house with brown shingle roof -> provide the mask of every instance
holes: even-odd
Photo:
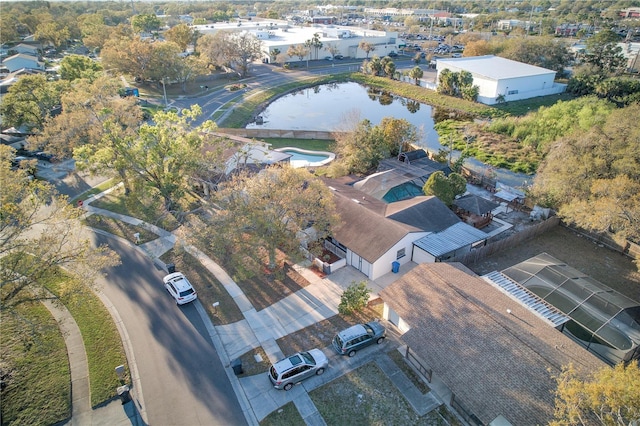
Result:
[[[553,418],[555,382],[553,376],[559,374],[563,366],[572,363],[580,374],[587,374],[603,367],[605,363],[556,329],[548,322],[459,263],[427,263],[419,265],[379,293],[384,302],[384,318],[396,325],[402,334],[401,339],[406,345],[405,356],[430,381],[436,376],[450,391],[444,402],[456,409],[471,425],[501,424],[526,425],[546,424]]]
[[[341,219],[341,224],[333,228],[331,237],[328,245],[335,254],[346,259],[346,265],[351,265],[366,275],[369,279],[374,280],[391,271],[395,262],[401,265],[414,260],[415,242],[428,235],[439,233],[445,233],[455,225],[466,227],[468,232],[478,231],[465,224],[443,203],[436,196],[420,196],[392,203],[386,203],[352,187],[331,179],[325,179],[325,183],[333,190],[337,212]],[[469,249],[471,244],[484,239],[479,237],[468,243]],[[459,233],[465,230],[455,229]]]

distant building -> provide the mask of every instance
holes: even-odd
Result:
[[[436,66],[437,72],[436,82],[439,81],[440,74],[444,69],[448,69],[452,72],[469,71],[473,77],[473,85],[478,86],[479,90],[478,102],[490,105],[496,104],[500,101],[510,101],[561,93],[565,91],[566,85],[554,82],[556,72],[551,70],[491,55],[446,59],[439,59]]]
[[[14,72],[23,68],[29,69],[44,70],[45,68],[45,63],[39,61],[37,57],[25,54],[19,53],[3,60],[2,63],[10,72]]]
[[[629,8],[623,9],[619,12],[619,16],[623,18],[640,18],[640,7],[631,7]]]
[[[229,24],[217,23],[214,27],[210,25],[197,25],[193,27],[203,34],[212,34],[220,30],[237,31],[245,31],[253,34],[263,42],[263,62],[267,63],[272,61],[272,53],[277,49],[281,55],[285,55],[286,62],[297,62],[311,60],[322,59],[327,56],[334,56],[326,49],[335,48],[334,54],[358,59],[367,57],[366,52],[358,48],[360,42],[365,41],[374,45],[375,50],[369,53],[369,57],[376,55],[382,57],[399,50],[400,39],[397,32],[388,32],[333,25],[324,27],[320,25],[307,27],[293,26],[284,21],[278,20],[266,20],[264,21],[243,21],[240,27],[237,23]],[[317,51],[312,47],[310,54],[302,59],[296,56],[290,57],[285,54],[291,45],[300,45],[313,38],[316,32],[323,46]]]

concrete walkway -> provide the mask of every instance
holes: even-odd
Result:
[[[389,274],[375,281],[371,281],[353,267],[344,267],[323,279],[302,265],[294,266],[297,271],[309,281],[309,285],[261,311],[255,309],[240,288],[220,266],[194,246],[184,245],[185,250],[191,254],[221,282],[243,313],[244,319],[232,324],[214,326],[199,301],[194,302],[203,322],[207,328],[210,338],[224,365],[229,366],[231,360],[261,345],[272,363],[285,356],[277,344],[277,339],[321,321],[337,314],[337,309],[342,291],[353,282],[367,281],[372,291],[371,298],[377,298],[377,293],[416,265],[411,263],[401,266],[399,273]],[[308,380],[286,392],[273,389],[263,374],[240,378],[234,375],[230,367],[226,370],[249,425],[255,425],[267,415],[290,401],[294,403],[307,425],[326,425],[324,420],[310,398],[308,392],[371,361],[378,363],[416,411],[422,415],[442,404],[441,399],[432,392],[426,395],[421,394],[399,368],[383,351],[366,351],[353,358],[340,357],[340,362],[332,364],[325,374]],[[144,424],[142,416],[137,411],[131,419],[117,402],[119,410],[113,410],[113,404],[93,410],[88,416],[82,411],[76,412],[76,395],[78,407],[82,407],[83,398],[88,398],[88,381],[85,389],[80,380],[74,387],[74,415],[70,424],[96,424],[98,418],[102,424]],[[114,218],[147,229],[160,237],[137,247],[166,269],[158,257],[174,247],[179,241],[176,235],[136,219],[90,206],[91,202],[103,194],[85,200],[83,208],[90,214],[97,214]],[[81,369],[82,360],[71,356],[69,360]],[[136,362],[129,357],[131,352],[129,347],[127,353],[130,367]],[[141,386],[136,386],[137,397],[142,399]],[[128,347],[128,340],[123,336],[123,343]],[[70,341],[70,345],[78,344]]]

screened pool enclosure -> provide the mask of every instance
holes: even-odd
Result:
[[[521,289],[533,294],[549,305],[566,315],[566,321],[561,321],[558,329],[571,337],[588,350],[596,354],[611,364],[640,358],[640,304],[546,253],[543,253],[500,272]]]

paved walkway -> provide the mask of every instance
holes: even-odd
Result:
[[[229,367],[230,361],[258,346],[262,346],[270,361],[274,362],[285,357],[277,344],[277,339],[337,314],[337,309],[342,291],[352,283],[367,280],[374,299],[377,293],[416,265],[411,263],[401,266],[399,273],[386,275],[375,281],[369,281],[363,274],[351,267],[345,267],[322,279],[306,267],[295,265],[296,270],[309,281],[309,285],[261,311],[256,311],[240,288],[222,268],[198,249],[186,244],[185,249],[196,258],[220,281],[232,297],[244,315],[244,319],[232,324],[214,327],[199,301],[194,302],[224,365]],[[324,420],[310,398],[308,392],[370,361],[378,363],[418,414],[422,415],[442,404],[442,400],[433,391],[426,395],[421,394],[399,368],[384,352],[372,350],[362,352],[353,358],[343,357],[322,375],[308,380],[288,392],[274,390],[262,374],[240,378],[234,375],[231,368],[225,369],[242,407],[248,424],[255,425],[267,415],[292,400],[307,425],[326,425]],[[76,375],[72,374],[74,402],[73,416],[69,424],[144,424],[145,413],[138,413],[133,402],[122,405],[118,401],[93,410],[85,402],[88,398],[88,379],[85,385],[82,379],[89,375],[83,369],[84,347],[78,348],[79,331],[71,327],[68,334],[72,371],[77,371]],[[83,208],[89,213],[108,216],[149,230],[160,237],[137,247],[163,267],[167,267],[157,258],[180,242],[176,235],[137,219],[93,207],[89,204],[104,193],[85,200]],[[123,342],[126,348],[130,367],[135,372],[135,361],[124,329]],[[141,386],[134,386],[131,392],[134,399],[142,400]],[[67,319],[62,319],[62,323],[68,323]]]

